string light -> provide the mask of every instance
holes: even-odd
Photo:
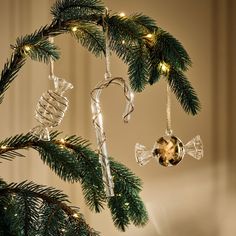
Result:
[[[62,232],[66,232],[66,230],[65,229],[61,229]]]
[[[150,39],[154,36],[153,35],[149,33],[149,35],[148,33],[145,37]]]
[[[74,218],[78,218],[79,217],[77,213],[74,213],[73,216]]]
[[[61,137],[60,142],[61,144],[65,144],[65,140],[62,138]]]
[[[160,62],[159,67],[162,71],[164,74],[168,73],[170,69],[170,66],[168,64],[164,62]]]
[[[122,12],[118,15],[121,17],[125,17],[125,13],[123,12]]]
[[[125,40],[122,40],[122,44],[125,44]]]
[[[7,146],[6,145],[2,145],[1,148],[2,150],[6,150],[7,148]]]
[[[76,32],[78,29],[78,27],[76,26],[74,26],[70,29],[74,32]]]
[[[24,48],[25,51],[29,52],[31,49],[32,48],[28,45],[25,45]]]

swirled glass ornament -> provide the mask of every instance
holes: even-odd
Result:
[[[59,78],[54,75],[50,75],[49,78],[50,79],[54,81],[55,90],[49,90],[42,94],[40,98],[36,107],[35,117],[36,119],[40,124],[31,130],[32,135],[40,139],[45,141],[49,141],[50,139],[49,129],[58,126],[61,122],[68,107],[68,103],[69,103],[68,99],[64,96],[63,97],[64,92],[68,90],[73,88],[73,85],[65,80],[61,78]]]
[[[135,147],[135,156],[137,163],[141,166],[145,165],[146,164],[153,158],[157,160],[160,164],[166,167],[173,166],[174,166],[180,163],[183,159],[185,155],[186,154],[187,154],[198,160],[200,160],[203,156],[203,145],[200,136],[198,135],[195,137],[185,145],[183,143],[177,136],[172,135],[168,135],[160,138],[155,142],[153,147],[152,150],[146,150],[146,147],[142,145],[137,143]]]

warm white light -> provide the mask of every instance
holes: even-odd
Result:
[[[79,27],[75,26],[70,29],[74,32],[75,32],[79,29],[77,28]]]
[[[65,229],[61,229],[62,232],[66,232],[66,230]]]
[[[125,44],[125,40],[122,40],[122,44]]]
[[[74,213],[73,216],[74,218],[78,218],[79,217],[77,213]]]
[[[163,73],[168,73],[170,69],[170,66],[164,62],[161,62],[159,65],[159,66]]]
[[[118,15],[121,17],[125,17],[125,13],[123,12],[122,12]]]
[[[150,39],[150,37],[151,39],[153,35],[149,33],[149,35],[148,33],[145,37]]]
[[[25,46],[24,47],[25,51],[29,52],[31,49],[31,47],[27,45]]]
[[[61,137],[60,142],[61,144],[65,144],[65,140],[62,138]]]
[[[1,149],[5,150],[6,148],[7,150],[7,146],[3,145],[2,144]]]

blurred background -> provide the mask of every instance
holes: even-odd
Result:
[[[137,165],[134,156],[134,146],[137,141],[151,149],[156,139],[164,134],[166,123],[165,107],[166,101],[166,83],[162,81],[152,87],[147,86],[144,92],[135,95],[135,111],[129,124],[123,124],[121,118],[125,104],[121,89],[114,86],[103,91],[102,98],[102,107],[109,154],[126,165],[143,180],[142,198],[148,210],[150,221],[144,228],[136,228],[132,226],[124,233],[118,231],[113,225],[110,214],[107,210],[100,214],[95,214],[89,211],[84,202],[79,183],[75,184],[64,183],[42,163],[36,152],[27,152],[27,158],[10,162],[4,161],[0,166],[0,175],[8,182],[18,182],[26,179],[61,189],[70,196],[73,205],[79,206],[89,224],[106,236],[132,235],[141,236],[232,236],[236,235],[236,206],[235,195],[236,171],[235,126],[236,116],[235,108],[236,94],[236,68],[235,64],[236,48],[234,43],[236,39],[236,0],[147,0],[143,1],[129,0],[105,0],[105,5],[114,12],[123,12],[127,14],[141,12],[155,19],[158,25],[176,37],[185,47],[194,63],[187,74],[201,101],[202,111],[195,117],[185,114],[173,95],[172,98],[172,126],[175,134],[185,143],[200,133],[204,144],[204,158],[199,161],[186,157],[177,167],[165,168],[152,161],[142,168]],[[90,140],[92,147],[96,150],[95,133],[91,122],[90,99],[90,92],[98,82],[104,78],[104,61],[90,54],[68,35],[56,37],[55,42],[61,49],[61,59],[55,63],[55,73],[74,84],[74,89],[67,93],[70,103],[69,108],[62,123],[58,128],[66,134],[76,134]],[[49,66],[28,60],[16,79],[10,87],[0,108],[0,139],[20,133],[26,133],[38,123],[34,119],[34,111],[39,97],[53,85],[48,79]],[[51,21],[50,8],[54,1],[50,0],[0,0],[0,27],[1,31],[0,48],[0,63],[1,69],[11,54],[10,44],[14,44],[16,37],[31,33]],[[113,54],[112,59],[112,75],[127,78],[127,67]]]

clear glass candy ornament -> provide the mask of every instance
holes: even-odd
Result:
[[[198,135],[195,137],[185,145],[183,143],[179,138],[173,135],[167,135],[160,138],[155,142],[153,147],[152,150],[146,150],[146,147],[142,145],[137,143],[135,147],[135,156],[137,163],[141,166],[145,165],[153,158],[157,160],[160,164],[166,167],[173,166],[174,166],[180,163],[183,159],[186,154],[198,160],[200,160],[203,156],[203,145],[200,136]]]
[[[40,124],[31,130],[32,135],[40,139],[45,141],[49,141],[50,140],[49,129],[58,126],[61,122],[68,107],[68,103],[69,103],[68,99],[64,96],[63,97],[64,92],[68,90],[73,88],[73,85],[65,80],[61,78],[59,78],[54,75],[50,75],[49,78],[50,79],[54,81],[55,90],[49,90],[44,93],[43,94],[40,98],[36,107],[35,117],[36,119]]]

